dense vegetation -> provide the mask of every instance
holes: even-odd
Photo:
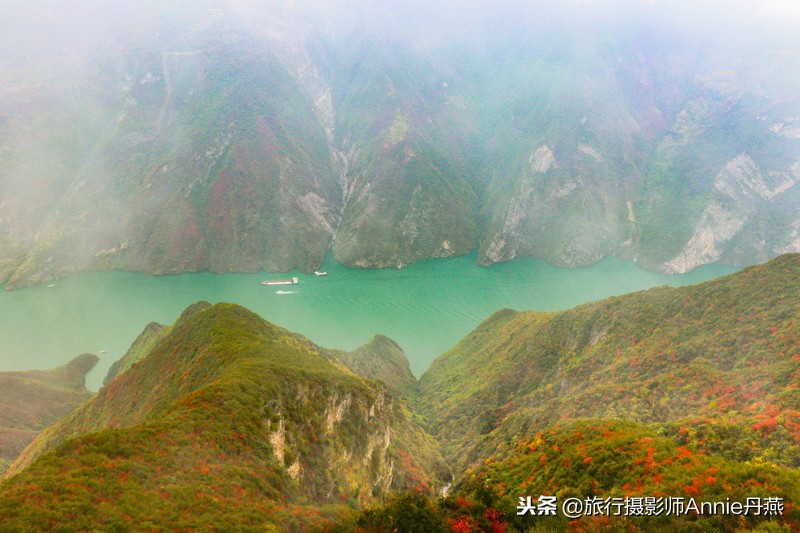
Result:
[[[4,474],[9,465],[35,437],[46,427],[59,421],[90,397],[92,393],[85,388],[85,375],[98,362],[98,357],[90,354],[82,354],[63,366],[47,371],[0,372],[0,455],[0,477]]]
[[[643,423],[658,422],[677,434],[683,424],[704,448],[729,454],[739,460],[762,460],[800,467],[800,414],[797,391],[800,337],[800,314],[796,303],[800,298],[800,255],[787,255],[761,266],[696,286],[674,289],[664,287],[590,303],[562,313],[499,312],[437,360],[419,381],[433,432],[460,470],[489,456],[501,441],[548,426],[563,418],[584,417],[617,418]],[[717,442],[724,437],[737,439],[725,445]],[[750,443],[739,448],[738,441]]]
[[[786,503],[782,513],[766,512],[763,505],[767,498],[778,498],[785,502],[796,502],[800,496],[800,474],[798,470],[757,463],[738,462],[700,453],[693,447],[678,444],[674,439],[660,435],[653,428],[617,420],[574,419],[558,423],[530,437],[516,439],[474,472],[469,472],[448,497],[433,500],[421,494],[401,494],[385,505],[372,508],[338,523],[338,529],[344,531],[356,527],[363,531],[478,532],[532,531],[537,532],[574,531],[794,531],[800,519],[800,511],[791,503]],[[705,516],[694,512],[678,513],[663,499],[682,496],[684,508],[689,508],[692,498],[699,510],[702,502],[745,502],[756,497],[759,504],[746,515],[737,516],[704,510]],[[628,516],[609,516],[611,512],[569,520],[561,511],[561,505],[570,498],[598,501],[602,510],[607,500],[612,502],[610,509],[624,509],[628,500]],[[555,497],[558,515],[518,515],[519,497],[531,496],[534,504],[541,495]],[[644,498],[649,496],[654,499],[648,505]],[[648,508],[654,510],[652,515],[645,515]]]
[[[116,376],[125,372],[137,362],[146,356],[165,335],[169,332],[169,328],[163,325],[151,321],[144,329],[124,355],[112,364],[104,380],[104,386],[113,380]]]
[[[16,462],[12,471],[31,465],[4,483],[0,500],[0,529],[31,528],[44,530],[60,524],[79,529],[141,530],[169,523],[179,529],[279,526],[283,529],[351,512],[354,507],[382,500],[390,491],[416,489],[431,492],[448,474],[432,440],[409,416],[406,407],[377,382],[368,382],[324,359],[313,344],[271,325],[239,306],[224,304],[192,306],[147,356],[108,384],[96,397],[38,439]]]
[[[797,473],[800,466],[800,326],[800,255],[787,255],[762,265],[705,284],[677,289],[659,288],[587,304],[562,313],[499,312],[436,361],[420,380],[420,407],[458,478],[485,477],[501,493],[516,498],[527,491],[565,495],[660,495],[719,497],[772,496],[779,493],[796,502]],[[789,512],[783,523],[796,524],[799,518]],[[656,456],[645,455],[651,442]],[[628,450],[622,455],[613,451],[615,446]],[[552,445],[531,444],[543,438]],[[705,468],[719,474],[701,476]],[[713,520],[702,527],[718,527]],[[652,479],[642,476],[644,466]]]
[[[794,254],[701,285],[679,288],[656,288],[552,313],[500,311],[435,362],[416,385],[408,379],[407,363],[398,345],[380,335],[353,353],[319,349],[306,339],[273,326],[243,308],[228,304],[195,304],[140,358],[83,406],[43,433],[16,461],[0,489],[0,527],[50,528],[59,523],[86,529],[237,527],[318,528],[331,531],[651,531],[656,530],[785,531],[800,528],[800,307],[800,255]],[[624,501],[639,508],[673,496],[698,505],[773,498],[773,507],[735,516],[718,512],[567,518],[559,506],[569,498]],[[557,497],[558,516],[517,515],[520,498]]]
[[[442,257],[466,254],[477,245],[477,197],[466,151],[468,142],[464,137],[470,126],[464,123],[464,110],[452,105],[450,92],[442,83],[442,76],[429,61],[415,55],[410,48],[404,50],[390,46],[382,39],[366,39],[351,45],[334,45],[337,53],[334,63],[329,65],[334,106],[339,111],[336,127],[337,144],[348,154],[346,204],[333,248],[336,258],[345,265],[368,267],[402,266],[421,258]],[[367,58],[362,53],[367,46],[374,51]]]
[[[322,355],[352,370],[360,376],[381,381],[398,397],[405,397],[413,392],[417,381],[411,372],[408,361],[402,349],[392,340],[382,335],[377,335],[364,345],[351,352],[346,352],[338,350],[322,350]]]

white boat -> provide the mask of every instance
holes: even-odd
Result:
[[[321,271],[316,271],[313,273],[317,276],[326,276],[327,274],[327,272]]]
[[[289,285],[298,284],[300,280],[296,277],[294,277],[289,280],[284,280],[266,281],[262,281],[261,284],[266,286],[283,285]]]

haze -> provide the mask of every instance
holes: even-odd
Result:
[[[795,8],[789,2],[591,1],[552,2],[298,1],[221,0],[146,2],[5,3],[0,23],[0,283],[29,284],[89,270],[119,269],[158,274],[201,271],[315,270],[330,250],[343,265],[366,267],[401,266],[423,258],[463,255],[479,247],[478,262],[488,264],[527,255],[563,266],[585,266],[607,256],[626,257],[652,270],[681,273],[718,260],[735,267],[800,248],[795,232],[796,174],[800,83]],[[224,177],[242,169],[241,187],[270,182],[262,204],[242,215],[239,200],[218,199],[219,213],[208,213],[215,191],[228,191]],[[765,204],[738,197],[721,200],[713,197],[720,171],[744,168]],[[384,148],[402,140],[409,158],[428,148],[435,154],[424,169],[397,168]],[[432,198],[414,200],[412,183],[425,184]],[[397,207],[395,218],[369,203],[381,201]],[[559,169],[542,183],[525,171],[541,172]],[[515,186],[531,195],[522,207],[514,196]],[[679,229],[670,222],[676,208],[685,209]],[[708,226],[713,226],[714,246],[704,246]],[[659,189],[664,172],[669,173],[667,193]],[[569,223],[555,216],[574,208]],[[243,163],[237,154],[259,153]],[[285,183],[302,184],[287,194]],[[718,204],[731,211],[718,217]],[[252,131],[271,132],[262,140]],[[339,229],[353,232],[348,241]]]

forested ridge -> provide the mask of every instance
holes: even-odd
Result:
[[[153,347],[127,361],[128,369],[109,382],[91,401],[48,430],[25,451],[0,489],[0,525],[13,529],[35,524],[43,530],[67,523],[85,529],[194,528],[275,528],[287,530],[441,531],[738,530],[791,531],[800,525],[800,337],[800,255],[790,254],[710,282],[682,288],[659,287],[551,313],[499,311],[437,360],[417,382],[410,380],[398,345],[380,336],[352,354],[321,349],[299,335],[277,328],[239,306],[195,304],[169,329],[160,331]],[[710,502],[771,498],[782,503],[781,513],[609,517],[519,516],[520,496],[568,498],[684,498]]]

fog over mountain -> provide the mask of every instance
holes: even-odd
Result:
[[[419,259],[467,254],[476,247],[481,265],[531,255],[558,265],[581,266],[608,256],[626,257],[649,269],[679,273],[707,263],[749,264],[800,248],[800,76],[800,44],[792,30],[800,15],[791,3],[765,2],[623,2],[577,1],[554,5],[536,2],[324,2],[278,1],[7,3],[0,17],[0,278],[10,288],[89,270],[119,269],[155,273],[316,269],[330,250],[341,263],[355,267],[403,266]]]
[[[0,295],[0,352],[7,367],[91,351],[49,371],[6,371],[0,379],[0,530],[116,530],[402,531],[789,530],[800,524],[800,255],[800,203],[800,7],[785,1],[568,0],[564,2],[300,0],[9,1],[0,9],[0,284],[5,290],[47,284]],[[328,273],[156,278],[112,270],[158,275],[197,272],[317,271],[323,263]],[[597,266],[572,272],[530,261],[480,268],[526,256],[564,267]],[[84,381],[90,381],[111,364],[102,388],[92,395]],[[567,498],[586,505],[584,516],[567,516]],[[562,514],[542,516],[556,499]],[[141,331],[126,353],[124,336]]]

